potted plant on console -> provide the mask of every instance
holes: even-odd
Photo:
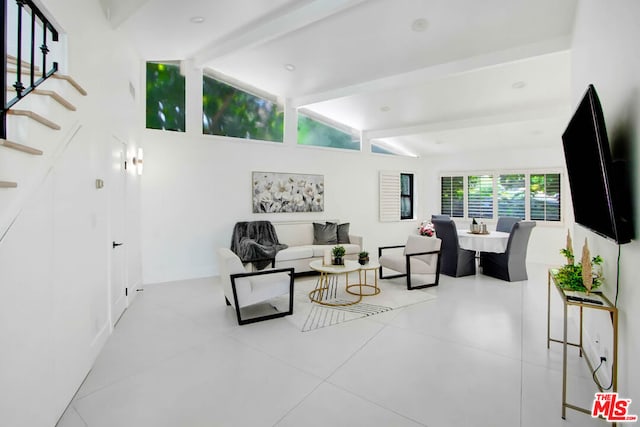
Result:
[[[362,265],[366,265],[369,261],[369,253],[366,251],[361,251],[359,254],[358,262]]]
[[[339,245],[335,246],[332,250],[333,258],[333,262],[332,260],[333,265],[344,265],[344,258],[346,251],[344,247],[345,246]]]
[[[568,235],[567,242],[567,247],[560,250],[561,254],[567,258],[567,263],[556,272],[556,279],[562,289],[566,290],[583,292],[587,293],[599,287],[602,283],[602,273],[600,269],[603,260],[598,254],[591,259],[586,238],[583,248],[582,258],[580,263],[574,264],[575,257],[572,250],[570,237]]]

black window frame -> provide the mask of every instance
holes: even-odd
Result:
[[[414,174],[410,173],[400,173],[400,220],[409,220],[414,219]],[[403,191],[403,178],[407,176],[408,182],[408,192]],[[403,206],[405,200],[408,200],[409,211],[407,214],[403,214]]]

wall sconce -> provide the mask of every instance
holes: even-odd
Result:
[[[137,152],[137,156],[133,158],[133,163],[136,167],[137,173],[138,175],[142,175],[143,169],[143,150],[142,148],[138,148]]]

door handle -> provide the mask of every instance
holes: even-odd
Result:
[[[123,245],[123,243],[116,243],[114,240],[112,243],[112,248],[115,248],[119,246]]]

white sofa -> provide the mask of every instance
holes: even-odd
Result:
[[[326,249],[330,249],[337,245],[341,245],[345,247],[346,252],[345,259],[354,260],[358,260],[358,255],[362,248],[363,238],[360,236],[349,234],[350,243],[342,243],[327,245],[314,245],[314,222],[325,224],[325,221],[316,220],[318,221],[302,221],[272,222],[276,230],[279,242],[289,245],[287,249],[280,250],[277,254],[275,260],[275,268],[286,268],[293,267],[296,274],[312,271],[309,265],[312,260],[322,260]],[[330,222],[338,223],[339,221],[326,220]]]

